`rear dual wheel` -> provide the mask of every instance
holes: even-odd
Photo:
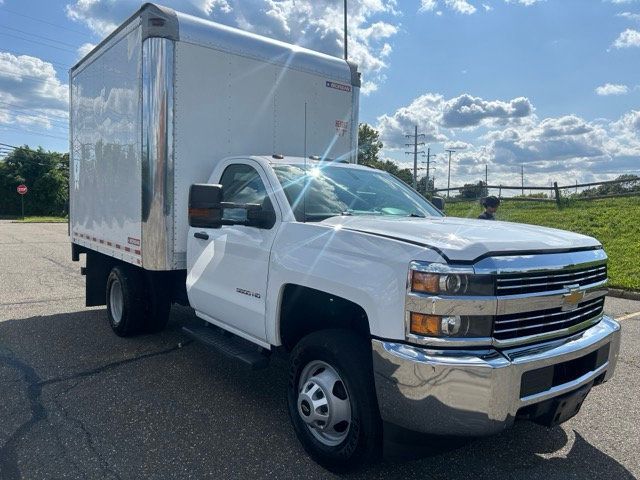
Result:
[[[153,333],[161,331],[167,324],[171,303],[170,293],[165,286],[151,278],[145,278],[143,270],[127,265],[116,265],[111,271],[108,277],[106,287],[106,294],[107,316],[111,327],[117,335],[124,337],[142,333]]]

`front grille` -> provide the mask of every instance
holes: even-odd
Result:
[[[516,314],[500,315],[495,317],[493,337],[497,340],[507,340],[552,332],[575,326],[590,319],[600,316],[603,312],[604,296],[596,299],[580,303],[577,308],[570,311],[562,311],[560,307],[551,309]]]
[[[501,274],[496,277],[496,294],[500,296],[509,295],[529,294],[534,293],[561,290],[567,286],[572,285],[588,285],[603,281],[607,279],[607,268],[605,264],[570,270],[559,270],[551,272],[537,273],[519,273]]]

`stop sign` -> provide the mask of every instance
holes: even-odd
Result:
[[[17,193],[20,193],[18,194],[23,195],[27,193],[28,189],[26,185],[22,184],[17,187]]]

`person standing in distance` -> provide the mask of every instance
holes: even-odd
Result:
[[[489,196],[484,198],[482,202],[482,206],[486,209],[483,213],[478,216],[478,219],[495,220],[495,214],[500,204],[500,199],[494,196]]]

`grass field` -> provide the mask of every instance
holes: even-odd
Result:
[[[21,218],[15,218],[14,221],[18,223],[66,223],[68,219],[65,217],[40,216],[26,216],[23,221]]]
[[[610,287],[640,291],[640,197],[628,197],[583,201],[569,201],[560,211],[554,203],[543,203],[504,201],[495,217],[499,220],[539,225],[567,230],[595,237],[602,243],[609,257],[609,265]],[[476,218],[482,211],[478,202],[466,202],[446,204],[445,211],[448,216]]]

